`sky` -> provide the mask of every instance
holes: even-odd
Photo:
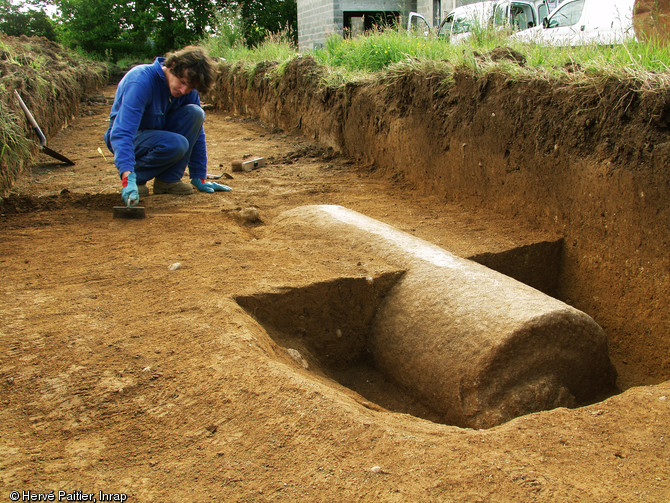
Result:
[[[22,6],[19,10],[23,11],[30,10],[39,10],[32,6],[26,5],[26,2],[23,0],[10,0],[10,4],[17,6]],[[48,4],[40,7],[45,13],[51,17],[54,17],[58,12],[58,8],[54,5]]]

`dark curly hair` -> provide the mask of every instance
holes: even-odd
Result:
[[[203,94],[210,91],[214,83],[216,75],[216,70],[214,62],[207,54],[203,48],[195,46],[188,46],[176,52],[166,54],[166,59],[163,65],[167,68],[175,75],[180,78],[184,77],[192,88]]]

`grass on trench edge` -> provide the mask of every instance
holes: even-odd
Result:
[[[339,85],[373,78],[380,73],[393,71],[393,67],[444,64],[445,68],[467,67],[480,74],[491,70],[492,66],[508,74],[511,80],[524,80],[538,78],[578,80],[584,78],[613,78],[638,81],[641,89],[667,88],[670,84],[670,48],[657,42],[630,41],[622,45],[610,46],[551,47],[524,43],[510,39],[509,32],[489,29],[478,30],[471,39],[459,44],[451,44],[447,40],[433,36],[423,37],[398,29],[371,30],[364,36],[345,38],[335,34],[328,38],[324,47],[301,53],[295,49],[286,34],[282,33],[270,37],[257,48],[248,48],[239,43],[226,41],[219,37],[203,39],[202,44],[212,56],[230,64],[243,63],[247,73],[253,73],[255,64],[270,61],[278,62],[274,71],[280,76],[291,59],[310,56],[328,69],[326,85]],[[495,65],[487,56],[495,47],[509,47],[525,57],[524,66],[503,63]]]

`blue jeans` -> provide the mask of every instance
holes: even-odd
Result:
[[[204,122],[205,114],[200,106],[193,104],[189,104],[178,109],[167,117],[164,130],[139,130],[134,141],[134,146],[136,163],[135,170],[137,183],[142,186],[149,180],[157,178],[164,182],[177,182],[183,177],[196,141],[200,134]],[[112,150],[109,140],[110,128],[105,134],[105,140],[110,151]]]

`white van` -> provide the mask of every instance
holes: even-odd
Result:
[[[410,12],[408,17],[407,32],[413,34],[421,34],[425,37],[429,35],[432,31],[432,27],[425,18],[424,16],[416,12]]]
[[[570,46],[594,44],[605,45],[620,44],[635,38],[633,26],[633,9],[635,0],[565,0],[544,20],[542,25],[515,33],[512,38],[527,42],[559,46]]]
[[[483,1],[458,7],[449,12],[437,29],[437,35],[448,39],[452,43],[456,43],[464,40],[471,36],[473,31],[478,28],[485,28],[489,26],[492,16],[496,1]]]
[[[492,22],[494,26],[510,28],[515,31],[523,30],[537,26],[542,24],[543,20],[549,15],[549,7],[548,0],[499,0],[495,6]]]

